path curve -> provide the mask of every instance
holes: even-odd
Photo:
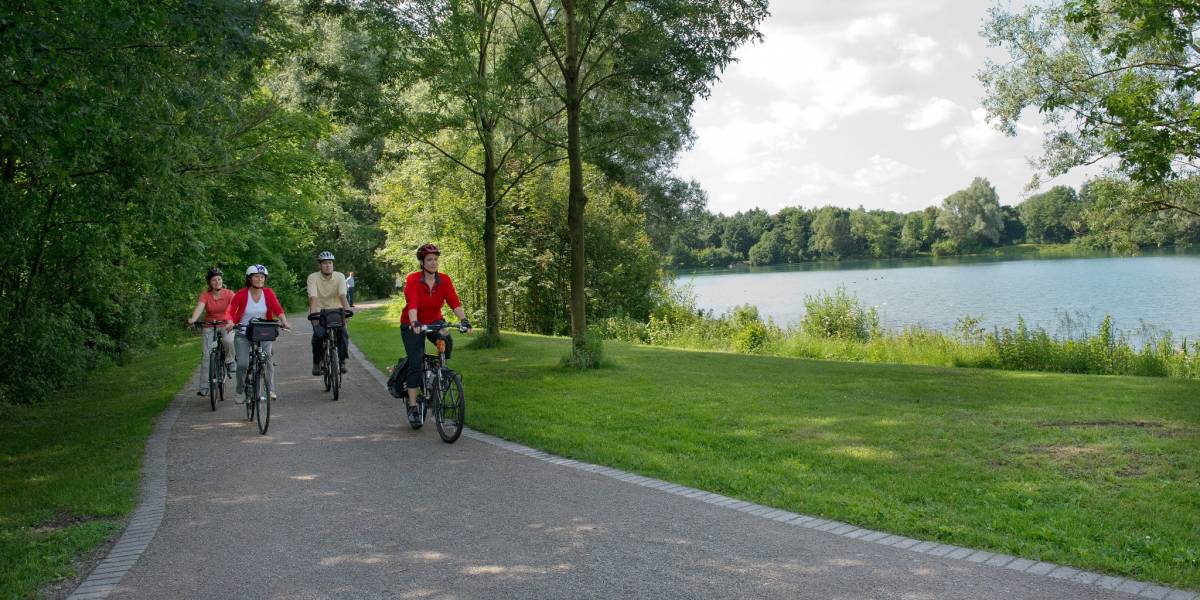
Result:
[[[919,541],[752,504],[608,468],[561,458],[470,430],[454,446],[442,443],[433,427],[411,431],[397,402],[382,387],[383,376],[354,349],[341,400],[335,403],[309,371],[308,331],[303,318],[293,320],[304,330],[283,336],[277,346],[279,401],[273,406],[270,433],[262,437],[229,399],[215,412],[186,390],[179,394],[148,444],[143,498],[129,530],[73,597],[84,598],[677,598],[1116,599],[1139,597],[1197,600],[1197,594],[1022,559]],[[156,481],[166,486],[161,496],[146,492]],[[151,449],[166,455],[159,467],[151,460]],[[145,552],[121,556],[138,546]]]

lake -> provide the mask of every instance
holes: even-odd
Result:
[[[877,308],[884,327],[896,329],[915,324],[948,332],[962,316],[981,317],[983,327],[1014,326],[1019,316],[1060,336],[1075,336],[1094,329],[1106,314],[1113,316],[1117,328],[1140,340],[1146,332],[1169,330],[1178,338],[1200,339],[1200,252],[1167,250],[1136,256],[1097,256],[1078,258],[1010,258],[976,257],[846,261],[677,273],[676,285],[693,285],[698,307],[721,313],[737,305],[750,303],[781,326],[799,323],[804,313],[804,296],[843,286],[867,305]]]

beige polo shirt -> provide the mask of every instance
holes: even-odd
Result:
[[[310,274],[307,280],[307,293],[310,298],[316,297],[316,310],[327,309],[335,309],[343,307],[338,296],[347,294],[346,278],[342,273],[335,271],[327,277],[318,271]]]

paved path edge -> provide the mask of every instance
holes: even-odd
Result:
[[[87,578],[68,596],[68,600],[95,600],[107,597],[124,576],[128,573],[154,538],[164,515],[167,481],[167,453],[170,434],[183,405],[187,400],[196,398],[194,393],[188,394],[194,387],[199,371],[198,365],[192,376],[159,417],[145,447],[141,476],[139,504],[135,509],[124,531],[103,560],[94,567]]]
[[[849,524],[781,510],[611,468],[561,457],[468,428],[464,428],[464,436],[544,462],[604,476],[778,522],[780,527],[794,526],[821,531],[846,538],[861,540],[912,552],[1023,572],[1031,575],[1053,579],[1061,579],[1158,600],[1200,600],[1200,593],[1086,571],[1056,564],[911,538],[862,528]],[[351,342],[350,352],[357,362],[382,386],[386,387],[387,377]]]

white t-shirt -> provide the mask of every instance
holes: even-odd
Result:
[[[265,319],[267,315],[267,307],[265,290],[261,293],[259,301],[255,302],[253,292],[248,292],[246,308],[241,318],[240,325],[246,326],[253,318]]]

